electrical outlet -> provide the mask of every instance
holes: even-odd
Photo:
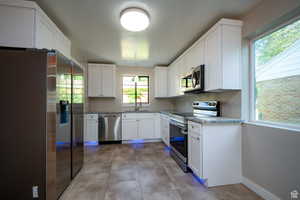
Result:
[[[33,198],[39,198],[38,191],[38,186],[33,186],[32,188],[32,192]]]

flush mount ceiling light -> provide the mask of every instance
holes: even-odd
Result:
[[[144,30],[149,26],[150,20],[148,13],[142,9],[138,8],[127,8],[121,12],[120,19],[121,24],[125,29],[129,31],[136,32],[142,31]]]

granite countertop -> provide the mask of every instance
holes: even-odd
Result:
[[[221,117],[187,117],[188,120],[191,121],[198,123],[203,123],[201,124],[206,123],[242,123],[243,121],[243,120],[235,118]]]
[[[158,111],[153,111],[144,110],[140,111],[128,111],[114,112],[87,112],[87,114],[115,114],[130,113],[161,113]]]
[[[192,121],[198,123],[230,123],[241,123],[244,121],[242,120],[237,118],[221,117],[186,117],[187,120]],[[172,111],[162,111],[159,113],[167,115],[170,115],[174,112]]]
[[[175,112],[173,111],[160,111],[159,113],[161,114],[170,115]]]
[[[188,117],[185,119],[198,123],[203,123],[201,124],[208,123],[243,123],[243,120],[237,118],[219,117]],[[131,113],[159,113],[170,116],[174,111],[151,111],[145,110],[143,111],[131,111],[113,112],[89,112],[86,114],[114,114]]]

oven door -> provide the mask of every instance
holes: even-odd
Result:
[[[180,154],[178,156],[185,162],[187,162],[188,149],[187,144],[188,144],[187,139],[188,138],[186,125],[183,124],[175,121],[174,120],[170,120],[170,144],[171,148],[175,151],[176,154]]]

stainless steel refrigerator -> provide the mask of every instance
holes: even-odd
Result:
[[[56,51],[28,49],[0,49],[1,95],[1,104],[3,107],[1,114],[0,166],[1,187],[0,194],[1,198],[6,199],[22,200],[27,199],[53,200],[58,198],[70,183],[72,178],[76,175],[82,166],[83,162],[83,76],[82,69]]]

